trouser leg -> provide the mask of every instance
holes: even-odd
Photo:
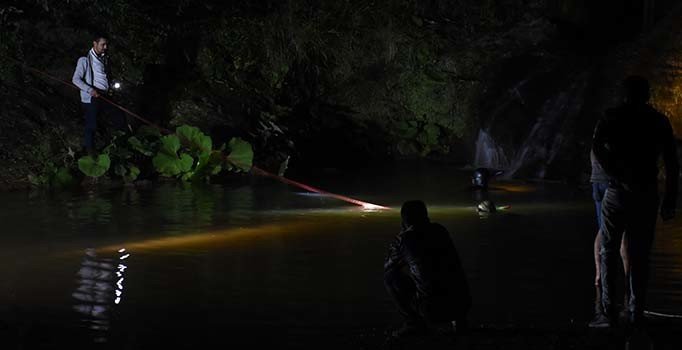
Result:
[[[602,313],[603,313],[602,308],[601,297],[602,289],[600,284],[595,284],[595,294],[594,311],[595,315]]]
[[[610,187],[607,191],[602,202],[602,238],[600,248],[600,273],[602,293],[601,298],[602,311],[612,318],[616,313],[613,297],[615,294],[615,280],[619,262],[619,250],[623,233],[626,228],[628,197],[624,190]]]
[[[608,183],[598,182],[592,182],[592,195],[595,205],[597,224],[598,228],[594,243],[594,250],[595,272],[595,286],[598,286],[600,283],[600,255],[599,253],[601,245],[602,235],[602,227],[603,223],[602,214],[602,202],[606,191],[608,187]]]
[[[624,301],[623,305],[627,308],[629,304],[630,296],[630,262],[628,248],[628,243],[629,243],[627,230],[623,235],[622,241],[621,242],[620,253],[623,266],[625,286],[624,297]]]
[[[638,201],[643,204],[640,207],[639,213],[628,231],[628,249],[630,265],[629,281],[630,295],[628,308],[635,318],[639,318],[643,315],[646,299],[647,286],[649,275],[649,256],[654,237],[657,213],[658,211],[658,201],[656,196],[649,196]]]
[[[108,124],[112,126],[113,130],[122,131],[127,131],[127,122],[125,113],[116,107],[105,101],[100,101],[102,110],[106,113],[106,116],[108,120]]]
[[[89,103],[82,103],[84,114],[85,123],[84,128],[84,135],[83,146],[88,150],[92,150],[94,147],[94,138],[97,127],[97,123],[98,105],[94,102]]]
[[[384,283],[387,291],[395,303],[401,315],[405,318],[407,322],[416,323],[421,322],[421,318],[416,308],[415,302],[416,288],[411,278],[400,271],[393,271],[384,272]]]
[[[601,230],[599,230],[595,238],[594,245],[594,251],[595,273],[595,280],[594,282],[595,286],[599,286],[601,284],[600,279],[600,251],[602,238],[602,234]]]

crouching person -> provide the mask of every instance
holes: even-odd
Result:
[[[468,284],[457,252],[447,230],[441,225],[430,222],[425,204],[418,200],[404,202],[401,211],[402,223],[400,232],[390,246],[384,266],[384,282],[388,292],[395,302],[399,311],[405,319],[404,325],[391,334],[395,337],[414,335],[423,335],[434,329],[441,329],[445,325],[453,325],[459,333],[466,327],[466,317],[471,304],[471,299]]]

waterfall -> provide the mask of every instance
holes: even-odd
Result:
[[[505,178],[519,177],[524,178],[543,178],[554,175],[548,173],[562,170],[555,167],[557,161],[564,162],[564,159],[559,160],[562,151],[566,150],[567,142],[574,141],[574,136],[570,134],[575,128],[576,116],[579,116],[584,106],[590,73],[583,73],[551,83],[552,88],[543,90],[542,87],[547,85],[546,77],[539,75],[530,77],[517,84],[505,94],[492,101],[487,124],[479,131],[475,146],[474,167],[504,169]]]
[[[509,163],[502,147],[497,145],[489,133],[485,130],[481,129],[479,132],[476,143],[476,152],[474,160],[474,166],[488,168],[503,169],[509,166]]]
[[[510,178],[521,171],[523,177],[531,177],[544,178],[548,167],[555,159],[563,143],[564,139],[561,132],[565,122],[569,121],[574,116],[579,114],[583,104],[586,81],[581,75],[574,82],[565,92],[561,92],[546,102],[543,107],[541,113],[521,147],[517,152],[505,176]]]

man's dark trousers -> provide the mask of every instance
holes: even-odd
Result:
[[[384,273],[384,285],[397,306],[400,313],[404,318],[408,324],[415,326],[424,326],[426,322],[436,322],[457,321],[459,326],[466,324],[466,315],[468,311],[470,302],[467,300],[461,300],[455,295],[439,298],[433,297],[429,299],[420,301],[416,297],[417,291],[415,283],[409,275],[399,270],[392,269]]]
[[[416,297],[416,287],[414,281],[406,274],[399,270],[392,269],[384,273],[384,282],[386,289],[396,304],[400,313],[405,319],[409,323],[413,325],[419,325],[423,321],[417,310]]]
[[[94,148],[94,136],[97,129],[97,117],[103,113],[108,115],[115,130],[125,130],[126,125],[125,116],[122,111],[102,99],[93,97],[90,103],[82,103],[85,117],[85,127],[84,142],[83,146],[87,149],[90,150]]]
[[[646,290],[649,272],[649,255],[653,241],[658,210],[658,195],[655,188],[647,190],[631,191],[617,185],[610,185],[602,201],[603,237],[600,249],[600,253],[602,296],[602,308],[612,318],[616,313],[614,301],[615,297],[615,280],[619,263],[619,249],[623,233],[627,231],[629,242],[628,248],[631,270],[628,281],[630,292],[629,304],[625,307],[637,319],[643,315],[646,298]]]

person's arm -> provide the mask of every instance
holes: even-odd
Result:
[[[384,264],[384,271],[387,272],[393,271],[401,268],[404,264],[404,260],[401,255],[400,248],[400,237],[398,236],[394,241],[389,244],[387,255]]]
[[[676,203],[678,191],[679,171],[679,164],[677,154],[676,144],[672,128],[667,118],[663,117],[664,122],[663,131],[663,158],[666,174],[665,194],[661,208],[661,217],[665,220],[672,219],[675,215]]]
[[[412,234],[405,235],[402,241],[401,248],[406,266],[409,270],[411,276],[415,282],[417,288],[422,295],[433,295],[432,276],[431,268],[425,265],[424,249],[423,244],[418,243],[413,231]]]
[[[72,78],[72,83],[76,86],[81,90],[91,95],[91,96],[95,96],[98,92],[92,86],[85,81],[86,69],[86,62],[87,58],[82,57],[78,60],[77,65]]]
[[[609,130],[612,127],[607,114],[596,123],[593,135],[593,139],[592,152],[606,174],[611,178],[622,181],[624,177],[622,169],[614,160],[614,154],[613,145],[610,143]]]

